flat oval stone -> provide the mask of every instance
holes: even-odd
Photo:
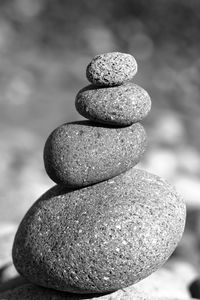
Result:
[[[185,204],[176,192],[173,187],[157,176],[138,169],[133,168],[128,171],[112,179],[84,188],[76,190],[70,190],[60,185],[54,187],[45,193],[29,210],[22,221],[16,234],[13,247],[13,258],[14,264],[19,273],[32,282],[42,286],[75,293],[101,293],[114,291],[131,285],[148,276],[161,266],[173,252],[183,233],[185,221]]]
[[[132,55],[124,53],[116,52],[112,52],[110,53],[105,53],[94,57],[87,67],[86,72],[86,76],[89,81],[93,84],[99,86],[112,86],[119,85],[127,81],[131,81],[137,72],[137,64],[135,59]]]
[[[127,83],[120,86],[107,88],[96,88],[92,84],[79,91],[76,97],[75,103],[77,111],[83,116],[91,121],[120,126],[125,126],[130,125],[141,120],[146,117],[149,112],[151,108],[151,100],[148,94],[144,89],[137,85],[132,83]]]
[[[61,183],[73,188],[81,187],[93,184],[113,177],[131,168],[139,162],[146,148],[147,142],[146,134],[142,125],[138,123],[132,125],[132,126],[121,128],[106,127],[87,121],[79,121],[81,122],[66,123],[54,130],[48,138],[44,148],[44,161],[46,172],[52,180],[59,184]]]

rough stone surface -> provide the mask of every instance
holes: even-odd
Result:
[[[155,297],[148,295],[136,292],[133,286],[126,289],[120,290],[114,293],[102,296],[77,295],[73,294],[66,293],[48,289],[31,284],[27,284],[12,291],[7,291],[9,292],[0,295],[0,300],[34,300],[38,299],[43,300],[84,300],[82,299],[89,300],[127,300],[170,300],[168,299],[175,300],[186,300],[192,299],[189,297],[185,298],[171,297]]]
[[[63,186],[55,186],[44,194],[30,209],[22,221],[15,238],[13,249],[13,260],[17,271],[32,282],[43,286],[76,293],[98,293],[114,291],[128,286],[146,277],[156,270],[164,263],[174,250],[182,235],[185,222],[185,205],[182,200],[171,186],[158,176],[133,168],[128,171],[112,179],[88,187],[73,191]]]
[[[110,52],[112,53],[107,53],[95,56],[92,60],[87,67],[86,74],[88,80],[93,84],[99,86],[112,86],[119,85],[127,81],[131,81],[137,72],[137,64],[135,59],[132,55],[118,52]]]
[[[174,273],[164,268],[162,268],[151,275],[145,279],[134,285],[128,287],[122,290],[118,290],[117,292],[102,296],[95,297],[95,295],[78,295],[60,292],[36,286],[31,284],[27,284],[23,283],[23,280],[19,281],[19,278],[16,278],[14,283],[12,280],[12,285],[7,286],[7,290],[9,290],[8,287],[12,290],[18,286],[25,285],[21,288],[8,293],[16,300],[16,296],[20,297],[21,296],[20,300],[29,298],[36,299],[63,299],[62,297],[66,297],[64,299],[92,299],[106,300],[113,299],[113,300],[120,299],[137,299],[142,296],[144,300],[144,298],[157,299],[158,297],[161,299],[165,298],[174,299],[175,297],[178,299],[186,299],[190,298],[190,294],[188,290],[188,285]],[[0,288],[0,299],[6,299],[5,294],[1,298],[2,292],[2,288]],[[3,289],[5,291],[5,284]]]
[[[93,184],[113,177],[131,168],[139,162],[146,148],[147,143],[145,130],[141,124],[137,123],[131,126],[122,128],[105,127],[88,121],[79,121],[81,122],[67,123],[62,125],[53,131],[47,140],[44,150],[44,162],[47,173],[54,182],[64,184],[71,188],[81,187]]]
[[[151,108],[151,100],[148,94],[144,89],[137,85],[133,83],[127,83],[120,86],[107,88],[96,88],[92,85],[87,86],[83,89],[77,94],[75,103],[77,111],[83,116],[88,119],[96,122],[119,126],[124,126],[132,124],[141,120],[146,117]]]

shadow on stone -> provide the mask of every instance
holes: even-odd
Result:
[[[31,284],[26,284],[26,282],[23,283],[22,281],[18,283],[22,285],[20,286],[19,286],[11,291],[12,290],[8,290],[6,293],[4,289],[4,291],[1,295],[0,293],[0,299],[19,300],[24,299],[35,300],[33,299],[54,300],[69,300],[94,299],[94,297],[98,298],[108,294],[76,294],[64,292],[57,291],[55,290],[42,287]]]
[[[28,283],[28,281],[26,279],[19,275],[20,276],[17,276],[4,282],[5,283],[0,282],[0,293],[17,288],[23,285]],[[0,271],[1,273],[1,269]]]

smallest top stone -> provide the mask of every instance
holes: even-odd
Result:
[[[107,53],[95,56],[92,60],[87,67],[86,72],[87,79],[93,84],[97,86],[113,86],[120,85],[130,80],[134,77],[137,72],[137,63],[135,59],[132,55],[124,53],[116,52],[110,52],[112,53]]]

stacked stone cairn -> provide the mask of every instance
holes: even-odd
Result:
[[[13,247],[13,260],[16,268],[20,274],[34,284],[60,291],[82,294],[99,294],[112,292],[131,285],[146,277],[159,268],[169,257],[176,247],[183,233],[185,222],[185,204],[174,188],[159,177],[134,167],[140,160],[146,148],[147,142],[145,130],[139,122],[147,115],[151,107],[151,101],[147,92],[139,86],[131,82],[137,71],[137,63],[132,55],[116,52],[99,55],[92,59],[86,70],[87,77],[91,84],[79,91],[75,101],[77,111],[88,120],[63,124],[53,131],[47,139],[44,150],[44,161],[46,172],[57,185],[50,189],[35,202],[23,219],[16,234]]]

